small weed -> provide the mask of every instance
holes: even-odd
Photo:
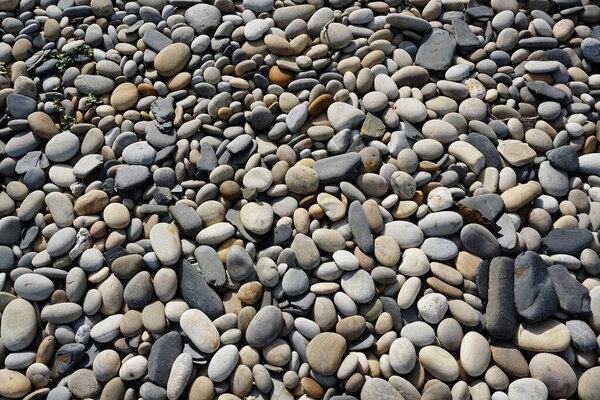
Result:
[[[10,80],[11,76],[11,69],[6,67],[4,62],[0,62],[0,75],[4,75],[7,76]]]
[[[65,130],[69,130],[71,127],[77,123],[76,119],[72,116],[70,115],[62,115],[61,118],[60,124],[61,128]]]
[[[58,60],[58,64],[57,65],[58,69],[62,72],[67,68],[72,65],[73,65],[73,60],[70,55],[62,51],[54,50],[50,53],[51,57],[52,57]]]
[[[86,44],[81,44],[73,49],[73,53],[75,54],[79,54],[91,57],[93,56],[93,49],[90,45]]]
[[[96,105],[102,105],[103,103],[103,99],[98,96],[90,92],[87,97],[85,101],[85,105],[89,107]]]
[[[59,99],[57,98],[55,98],[53,102],[53,107],[56,111],[57,112],[62,113],[64,110],[64,108],[61,103]]]

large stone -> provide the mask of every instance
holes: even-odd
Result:
[[[548,317],[554,313],[558,306],[558,298],[552,281],[548,272],[548,268],[541,257],[532,251],[527,251],[516,258],[515,263],[514,299],[517,311],[520,316],[530,322],[538,322]]]
[[[343,336],[335,333],[325,332],[317,335],[310,341],[306,349],[306,355],[309,365],[318,373],[327,376],[334,375],[337,371],[343,358],[346,348],[346,341]]]
[[[2,339],[2,343],[5,348],[11,351],[19,351],[25,349],[33,340],[36,332],[37,324],[37,315],[35,309],[27,300],[21,299],[16,299],[7,304],[3,311],[0,323],[0,336]]]

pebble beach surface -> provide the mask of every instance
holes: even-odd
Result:
[[[598,148],[600,97],[600,7],[595,0],[360,0],[0,0],[0,399],[201,400],[493,400],[600,399],[600,155]]]

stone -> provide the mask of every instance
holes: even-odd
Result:
[[[494,257],[489,268],[489,280],[488,301],[485,316],[486,330],[492,335],[500,339],[509,339],[517,332],[518,319],[515,306],[514,292],[514,282],[515,278],[514,265],[513,261],[506,257]]]
[[[463,338],[460,349],[460,356],[461,364],[467,374],[471,376],[480,376],[485,372],[491,359],[491,353],[489,345],[485,337],[478,333],[473,331],[466,334]]]
[[[443,71],[449,68],[456,48],[456,41],[453,36],[452,37],[448,31],[441,29],[433,29],[431,32],[424,36],[416,56],[415,61],[416,65],[420,66],[428,70],[435,71]]]
[[[166,265],[172,265],[176,264],[180,257],[181,253],[181,243],[177,229],[172,225],[165,223],[158,223],[151,228],[150,235],[150,241],[152,248],[160,262]]]
[[[208,377],[214,382],[222,382],[232,373],[239,358],[239,354],[236,345],[227,345],[220,348],[213,356],[208,366]]]
[[[531,377],[540,381],[546,386],[549,395],[556,398],[567,398],[573,395],[577,388],[577,378],[574,371],[568,363],[560,357],[553,354],[541,353],[535,355],[531,360],[529,366],[531,373]]]
[[[573,278],[565,267],[561,265],[553,265],[547,269],[554,285],[558,299],[559,308],[563,311],[578,318],[589,316],[591,315],[590,298],[588,290],[574,278]]]
[[[325,332],[314,337],[309,343],[306,349],[306,355],[309,365],[319,374],[326,376],[334,375],[337,371],[346,350],[346,342],[342,335],[329,332]]]
[[[246,332],[246,340],[250,346],[261,348],[272,342],[279,334],[283,326],[282,312],[274,306],[266,306],[258,311],[248,325]]]
[[[452,355],[445,350],[439,347],[431,345],[432,346],[426,346],[420,349],[419,354],[419,359],[424,369],[437,379],[446,382],[452,382],[458,377],[459,373],[458,365]]]
[[[152,382],[160,386],[166,386],[170,375],[171,368],[182,349],[182,339],[178,332],[169,332],[158,339],[153,344],[148,357],[148,379]],[[185,323],[189,323],[188,319]]]
[[[211,320],[202,311],[194,309],[189,309],[182,314],[179,321],[182,328],[186,335],[199,350],[205,353],[214,353],[219,347],[220,341],[220,337],[218,332]]]
[[[516,257],[514,268],[515,268],[514,291],[515,306],[519,316],[530,322],[538,322],[543,320],[552,315],[556,310],[558,306],[558,298],[554,286],[547,269],[546,265],[540,256],[530,250]]]
[[[0,369],[0,395],[9,398],[22,398],[31,391],[32,384],[27,377],[19,372],[7,369]]]
[[[364,121],[365,115],[362,111],[348,104],[339,102],[332,103],[327,110],[327,118],[336,132],[346,129],[351,129],[356,127]]]
[[[191,54],[190,47],[183,43],[174,43],[164,48],[159,52],[154,60],[154,66],[159,74],[166,77],[170,77],[181,71],[187,64]],[[186,19],[188,14],[193,14],[198,20],[196,27],[203,23],[201,21],[210,21],[210,24],[214,24],[214,19],[209,16],[213,8],[218,12],[215,7],[205,4],[200,4],[190,8],[186,12]],[[199,13],[196,7],[207,8]],[[220,21],[220,12],[218,18]],[[198,28],[194,28],[198,31]]]
[[[198,35],[209,34],[213,32],[221,22],[221,13],[217,7],[207,4],[196,4],[186,10],[185,15],[186,22],[193,28]]]
[[[356,303],[367,303],[372,300],[375,295],[375,286],[370,274],[363,270],[352,271],[342,274],[341,283],[342,288]]]
[[[360,398],[366,400],[374,400],[378,399],[385,400],[402,400],[404,397],[387,381],[380,378],[371,378],[366,381],[361,390],[360,394]]]
[[[559,352],[565,349],[570,344],[570,333],[568,329],[565,325],[554,319],[550,318],[537,323],[521,323],[515,336],[514,340],[516,345],[523,350],[539,352]]]
[[[203,312],[210,318],[214,318],[218,317],[224,313],[224,309],[223,302],[214,290],[210,288],[200,273],[189,262],[180,259],[174,267],[176,273],[180,291],[183,298],[190,307],[195,308]]]
[[[0,335],[2,338],[2,343],[5,348],[11,351],[19,351],[25,349],[33,340],[36,332],[37,324],[37,316],[34,308],[27,300],[21,299],[15,299],[6,305],[3,311],[2,318],[0,322]]]

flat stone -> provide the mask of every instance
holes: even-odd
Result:
[[[218,317],[224,313],[224,308],[222,300],[214,290],[210,288],[198,270],[191,265],[188,261],[180,259],[173,268],[176,272],[182,297],[190,306],[204,312],[208,317],[213,318]]]
[[[556,310],[558,306],[558,298],[546,266],[542,258],[532,251],[528,251],[518,256],[515,260],[515,269],[514,292],[515,304],[518,314],[527,321],[536,322],[543,320],[553,314]]]
[[[440,29],[433,29],[433,31],[425,36],[419,47],[415,60],[415,64],[431,71],[444,71],[450,67],[456,46],[456,41],[454,38],[448,31]]]
[[[574,278],[563,265],[552,265],[548,270],[558,296],[559,308],[563,311],[578,318],[586,317],[591,315],[590,298],[587,288]]]
[[[515,344],[522,350],[538,352],[560,352],[567,348],[570,342],[570,333],[568,329],[565,325],[554,319],[550,318],[537,323],[521,323],[514,338]]]

